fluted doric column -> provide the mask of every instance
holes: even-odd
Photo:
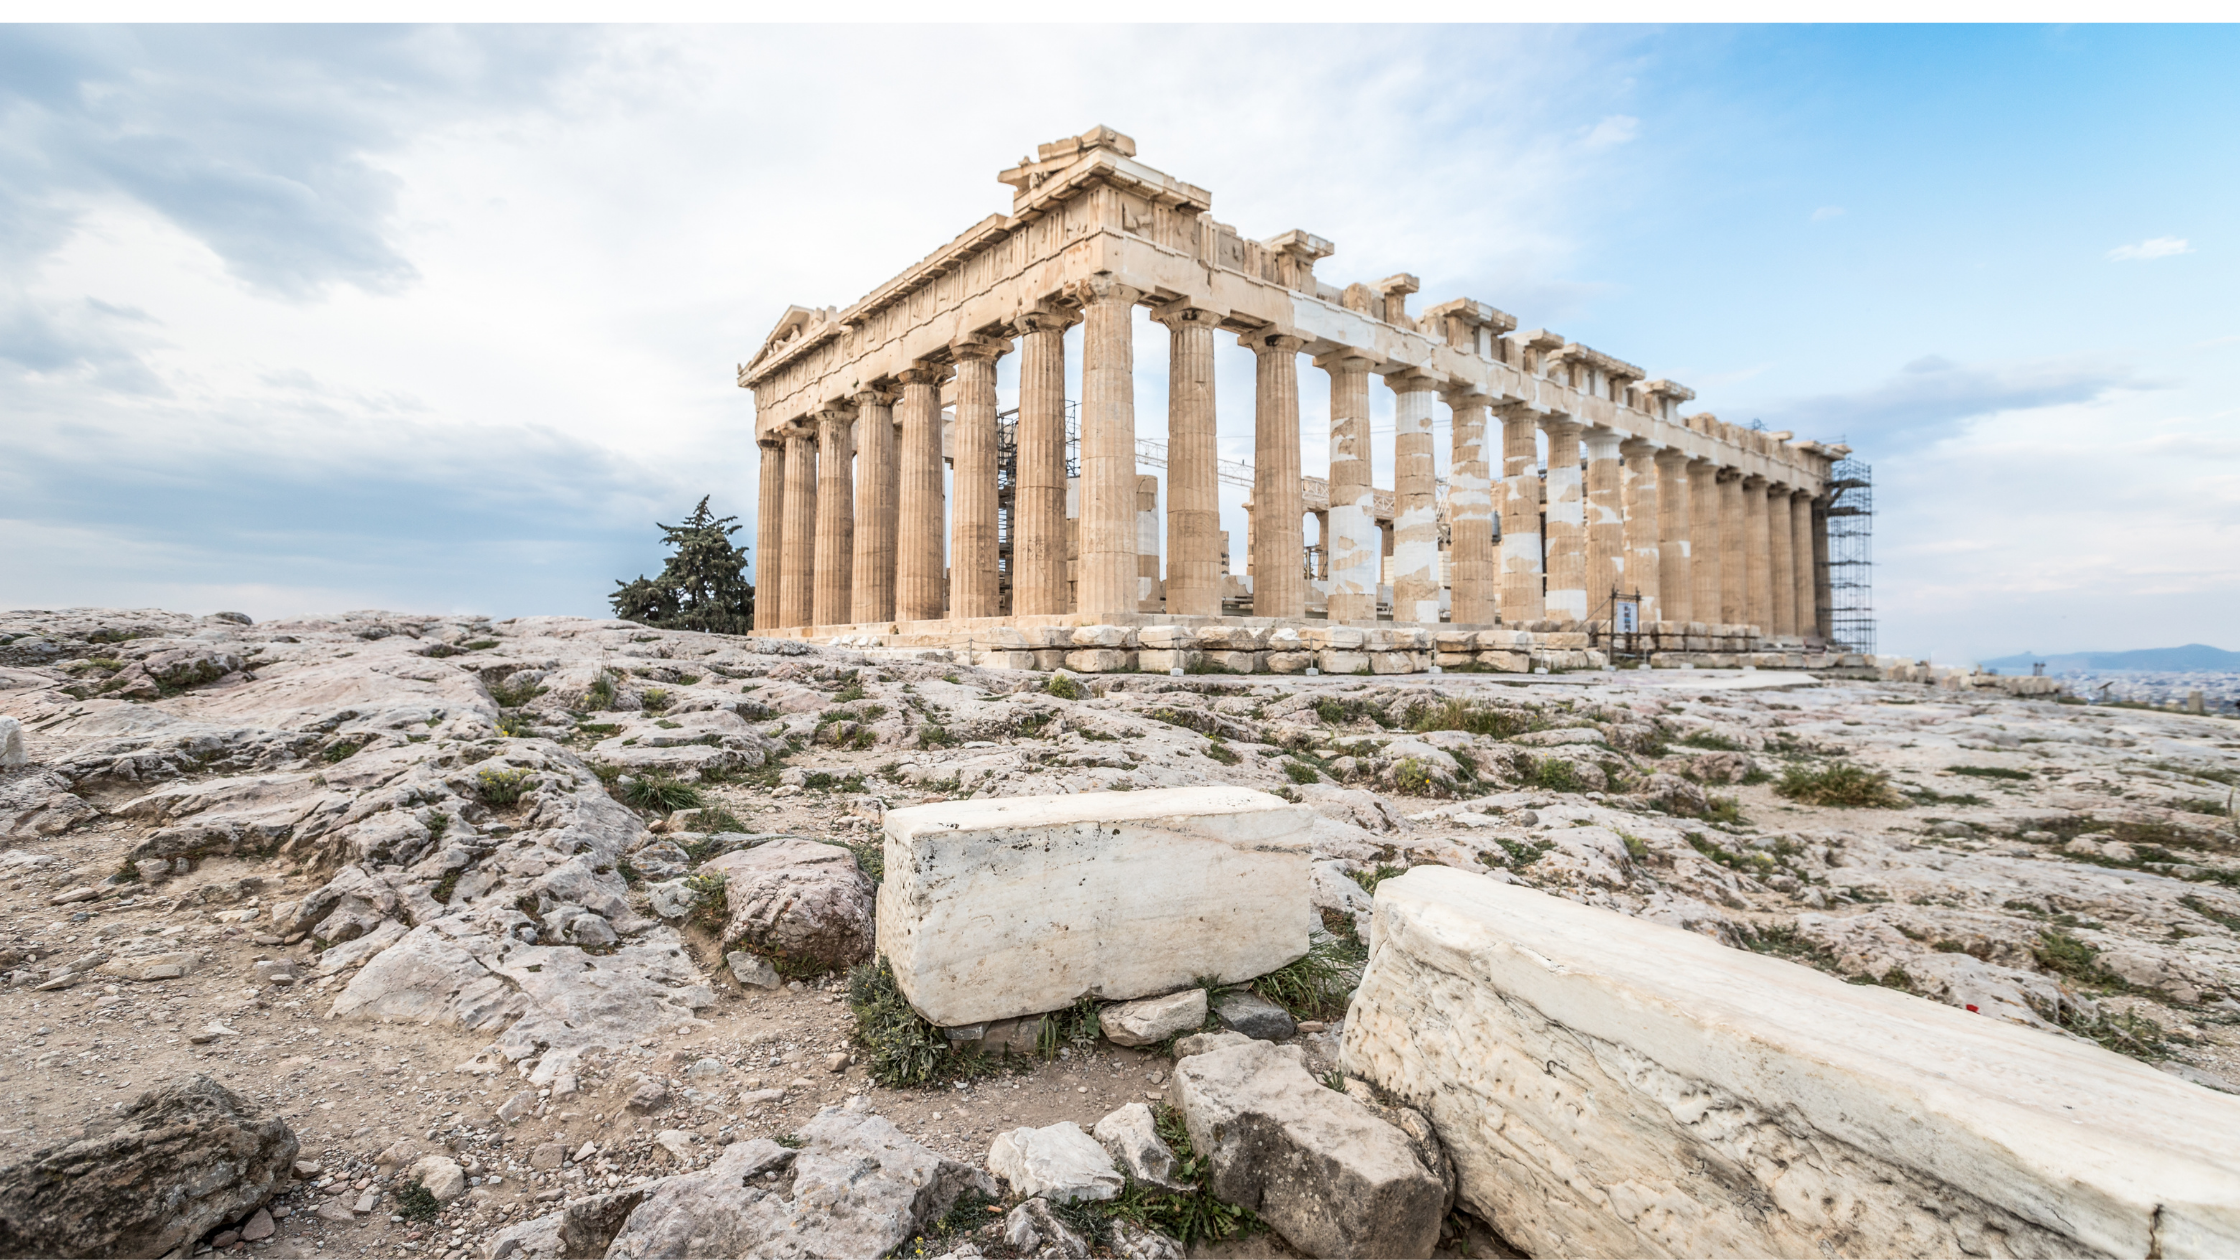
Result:
[[[1586,460],[1585,477],[1585,529],[1587,549],[1587,608],[1589,617],[1605,621],[1614,615],[1608,604],[1613,590],[1632,588],[1626,562],[1620,434],[1597,426],[1586,430],[1583,437]]]
[[[997,434],[996,360],[1010,349],[1007,341],[998,337],[970,336],[956,339],[950,346],[957,372],[953,437],[953,468],[949,567],[951,577],[950,616],[960,618],[1001,616]]]
[[[1749,586],[1747,528],[1743,506],[1742,473],[1737,469],[1721,468],[1717,477],[1716,486],[1720,547],[1720,622],[1743,625],[1748,622]]]
[[[1813,500],[1807,513],[1810,549],[1813,560],[1813,591],[1814,623],[1819,634],[1828,641],[1834,642],[1833,610],[1829,544],[1827,529],[1828,496]]]
[[[1770,634],[1793,637],[1797,632],[1793,556],[1793,532],[1789,513],[1790,489],[1784,484],[1770,484],[1766,491],[1766,511],[1771,591],[1770,612]]]
[[[1826,629],[1819,625],[1815,600],[1816,580],[1813,546],[1812,499],[1809,492],[1801,489],[1793,493],[1790,501],[1795,611],[1797,633],[1805,637],[1824,635]]]
[[[1718,465],[1699,458],[1688,463],[1691,545],[1689,562],[1692,573],[1692,621],[1716,624],[1724,621],[1722,568],[1723,550],[1719,504]]]
[[[1688,460],[1684,453],[1668,449],[1657,452],[1659,551],[1659,619],[1683,623],[1694,619],[1692,609],[1690,481],[1687,474]]]
[[[1299,619],[1305,612],[1302,473],[1299,441],[1298,352],[1304,343],[1301,337],[1273,330],[1262,330],[1241,336],[1239,341],[1257,355],[1253,500],[1256,519],[1252,547],[1255,616]]]
[[[1021,348],[1017,453],[1013,508],[1013,610],[1018,615],[1062,614],[1070,610],[1066,502],[1065,362],[1064,331],[1075,321],[1070,310],[1052,305],[1023,314],[1017,322]]]
[[[1152,318],[1170,330],[1170,369],[1168,435],[1166,611],[1172,615],[1213,616],[1220,615],[1220,541],[1213,334],[1219,323],[1218,313],[1179,302],[1159,308]]]
[[[774,435],[758,441],[760,453],[756,549],[756,579],[754,627],[758,631],[778,628],[782,624],[784,483],[785,479],[785,452],[782,440]]]
[[[1438,623],[1440,583],[1432,424],[1436,394],[1432,380],[1419,373],[1399,373],[1385,378],[1395,394],[1395,488],[1394,617],[1397,622]]]
[[[1504,404],[1499,412],[1503,428],[1503,487],[1501,513],[1501,577],[1499,617],[1511,626],[1544,619],[1545,613],[1542,546],[1540,522],[1542,486],[1537,471],[1537,414],[1524,404]]]
[[[817,455],[816,438],[805,421],[786,433],[786,473],[784,547],[785,576],[782,591],[781,625],[788,628],[813,625],[817,490],[816,475]]]
[[[1581,426],[1568,416],[1552,415],[1541,422],[1548,439],[1545,518],[1547,566],[1546,616],[1552,620],[1585,621],[1588,608],[1583,490],[1580,443]]]
[[[869,387],[856,393],[856,483],[857,523],[855,528],[850,620],[858,624],[888,621],[894,618],[899,465],[893,411],[895,391]]]
[[[1487,396],[1463,389],[1449,392],[1447,399],[1453,414],[1450,462],[1449,512],[1452,535],[1451,621],[1458,625],[1491,623],[1495,620],[1497,579],[1493,532],[1493,503],[1486,447]]]
[[[1098,617],[1138,612],[1136,440],[1132,385],[1132,310],[1141,293],[1104,276],[1081,282],[1073,291],[1085,312],[1080,435],[1081,493],[1078,610]]]
[[[1760,477],[1748,475],[1741,483],[1741,505],[1744,519],[1746,588],[1745,593],[1746,620],[1759,628],[1761,633],[1771,633],[1773,621],[1771,553],[1766,480]]]
[[[904,621],[940,619],[944,615],[943,546],[943,479],[940,386],[947,372],[937,365],[922,364],[901,373],[903,387],[897,537],[896,620]]]
[[[1622,532],[1626,565],[1622,581],[1626,591],[1641,596],[1641,620],[1644,630],[1652,622],[1663,619],[1661,591],[1662,549],[1658,448],[1646,441],[1634,440],[1621,444],[1623,521]]]
[[[856,413],[850,405],[824,408],[817,415],[818,447],[818,487],[815,554],[817,561],[813,578],[812,625],[836,625],[850,622],[852,613],[855,506],[853,487],[853,429]]]
[[[1331,621],[1374,621],[1381,563],[1381,537],[1374,520],[1370,434],[1368,372],[1374,361],[1346,348],[1316,358],[1315,363],[1328,373],[1330,389],[1329,484],[1329,531],[1324,540],[1331,585],[1327,614]]]

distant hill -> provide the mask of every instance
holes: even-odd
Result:
[[[2089,652],[2039,655],[2026,653],[1979,662],[1983,668],[2019,672],[2028,671],[2035,662],[2043,661],[2049,674],[2075,670],[2098,671],[2120,670],[2173,672],[2192,671],[2240,671],[2240,653],[2200,644],[2190,644],[2178,647],[2110,652]]]

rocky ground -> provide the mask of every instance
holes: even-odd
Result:
[[[981,1167],[996,1134],[1164,1099],[1175,1063],[1157,1051],[1097,1043],[934,1088],[890,1089],[870,1081],[836,965],[865,952],[883,809],[949,798],[1235,783],[1287,794],[1318,812],[1316,899],[1333,931],[1366,924],[1366,888],[1407,865],[1436,862],[1531,886],[2134,1055],[2218,1090],[2240,1079],[2239,723],[1791,674],[1678,671],[1422,678],[1051,676],[567,618],[484,619],[366,614],[254,624],[236,617],[76,610],[0,614],[0,716],[20,721],[28,764],[0,770],[0,1003],[18,1050],[0,1074],[18,1101],[0,1135],[0,1164],[97,1132],[148,1085],[201,1071],[292,1126],[303,1147],[267,1239],[225,1242],[271,1255],[483,1254],[503,1229],[590,1194],[711,1165],[731,1142],[788,1136],[870,1111],[944,1159]],[[431,1221],[406,1216],[399,1193],[415,1160],[440,1152],[467,1182]],[[725,946],[776,960],[770,989],[734,979]],[[991,1212],[976,1245],[1005,1255],[1000,1216]],[[1302,1031],[1310,1061],[1328,1058],[1330,1030]],[[708,870],[730,874],[727,904],[710,904]],[[1266,1235],[1226,1251],[1284,1250]]]

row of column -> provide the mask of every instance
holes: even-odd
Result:
[[[1499,545],[1494,544],[1495,478],[1488,447],[1490,399],[1463,387],[1443,389],[1453,415],[1449,503],[1454,623],[1606,620],[1612,590],[1643,595],[1643,620],[1749,623],[1780,635],[1814,632],[1814,531],[1808,494],[1517,403],[1500,406]],[[787,427],[761,447],[759,628],[1000,616],[995,367],[1012,338],[977,334],[950,345],[951,365],[927,362]],[[1132,613],[1139,607],[1132,312],[1142,293],[1100,277],[1020,316],[1010,330],[1022,351],[1013,516],[1013,614]],[[1218,314],[1178,301],[1153,310],[1170,334],[1167,612],[1218,616],[1220,569],[1213,363]],[[1299,618],[1306,608],[1297,352],[1301,337],[1266,328],[1238,335],[1257,356],[1253,514],[1269,526],[1250,532],[1256,616]],[[1352,350],[1318,357],[1330,386],[1329,618],[1360,622],[1375,618],[1383,544],[1372,506],[1368,377],[1375,362]],[[1439,621],[1440,575],[1431,420],[1441,386],[1406,370],[1385,377],[1395,394],[1394,619]],[[1075,593],[1068,597],[1064,331],[1084,322],[1080,438],[1080,520]],[[954,490],[945,567],[941,388],[955,372]],[[1544,489],[1536,450],[1538,434],[1549,444]]]

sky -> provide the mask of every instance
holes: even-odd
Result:
[[[604,615],[612,583],[660,568],[659,531],[705,496],[753,532],[752,398],[734,379],[787,306],[844,306],[1010,201],[994,177],[1038,144],[1103,123],[1135,137],[1140,161],[1212,191],[1214,216],[1257,239],[1300,227],[1337,243],[1317,274],[1338,285],[1410,271],[1423,280],[1416,308],[1467,295],[1694,388],[1693,410],[1851,445],[1873,467],[1880,650],[1941,660],[2203,642],[2240,649],[2240,85],[2240,27],[247,27],[0,27],[0,607],[119,606],[279,615],[350,610]],[[1223,455],[1250,459],[1252,359],[1230,343],[1216,362]],[[1166,333],[1138,315],[1138,433],[1163,432]],[[1326,461],[1327,379],[1301,361],[1306,467]],[[1376,387],[1380,484],[1389,484],[1391,393]],[[1000,361],[999,395],[1013,398],[1017,356]],[[1241,491],[1223,509],[1242,547]]]

